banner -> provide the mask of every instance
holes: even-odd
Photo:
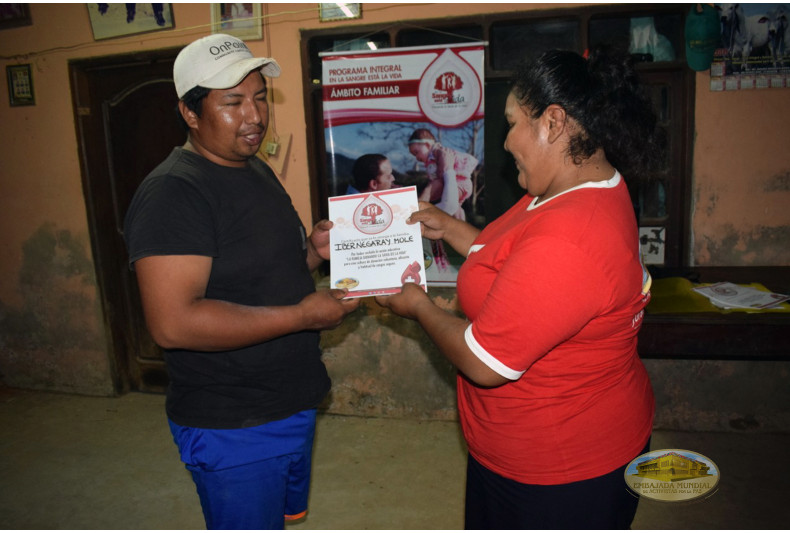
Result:
[[[415,186],[420,200],[430,202],[454,216],[481,228],[485,223],[482,196],[484,189],[484,93],[484,43],[384,49],[384,50],[322,53],[323,113],[329,182],[329,196],[366,193],[393,187]],[[453,285],[463,258],[441,242],[424,240],[426,276],[429,285]]]

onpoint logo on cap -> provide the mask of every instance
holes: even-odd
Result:
[[[226,34],[214,34],[197,40],[188,45],[178,54],[173,67],[173,75],[178,97],[181,98],[192,89],[199,86],[211,89],[226,89],[237,86],[251,71],[259,70],[264,75],[271,77],[279,77],[281,70],[275,59],[263,57],[256,58],[242,40]]]
[[[208,50],[211,55],[222,57],[227,53],[238,52],[247,53],[250,58],[252,54],[247,46],[243,41],[237,39],[233,41],[228,40],[216,45],[210,45]],[[218,60],[218,57],[214,58]]]

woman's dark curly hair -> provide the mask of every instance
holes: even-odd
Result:
[[[548,51],[536,59],[523,64],[516,73],[512,89],[513,94],[522,107],[526,108],[533,118],[538,118],[552,103],[560,106],[581,126],[581,131],[570,139],[569,154],[577,164],[591,156],[597,149],[602,148],[609,162],[625,176],[649,177],[660,163],[664,146],[663,133],[657,126],[657,120],[650,100],[642,90],[630,56],[617,54],[605,48],[592,49],[588,60],[574,52],[557,50]]]

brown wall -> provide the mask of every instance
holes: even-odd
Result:
[[[708,266],[790,265],[790,144],[787,133],[790,122],[790,88],[779,89],[714,92],[709,91],[710,79],[707,72],[697,75],[696,124],[693,172],[694,178],[693,193],[694,201],[692,213],[693,264]]]
[[[86,216],[68,76],[68,60],[179,46],[210,32],[210,4],[172,4],[176,29],[94,42],[85,4],[30,4],[33,26],[0,30],[1,66],[32,63],[36,106],[9,107],[7,94],[0,94],[0,365],[0,377],[7,385],[101,395],[113,394],[108,336],[98,297]],[[790,122],[790,89],[711,93],[708,72],[697,74],[696,125],[693,168],[692,265],[790,265],[790,235],[790,158],[785,129]],[[355,409],[375,414],[442,416],[453,409],[451,370],[430,349],[428,341],[409,326],[390,322],[370,305],[363,317],[325,338],[328,362],[337,386],[330,401],[336,410]],[[275,123],[280,137],[293,136],[281,177],[306,225],[312,225],[300,56],[300,30],[338,26],[339,22],[319,23],[316,3],[265,4],[264,40],[248,42],[254,54],[274,56],[283,67],[283,75],[273,83]],[[491,12],[556,8],[558,4],[458,4],[443,4],[363,4],[363,17],[351,25]],[[372,377],[383,373],[393,373],[396,379],[384,387]],[[361,373],[354,364],[374,361],[369,354],[386,354]],[[365,411],[364,401],[370,394],[379,394],[375,407]],[[408,398],[414,391],[427,402],[415,408]],[[420,377],[412,390],[402,368]],[[372,347],[368,334],[381,335]]]

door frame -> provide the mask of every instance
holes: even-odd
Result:
[[[68,61],[68,65],[82,185],[95,272],[107,341],[108,359],[115,394],[123,394],[132,390],[143,390],[147,392],[164,392],[167,382],[164,362],[146,362],[150,367],[144,377],[134,348],[141,343],[134,333],[144,326],[142,313],[136,310],[131,299],[140,297],[129,294],[128,283],[124,283],[124,276],[133,276],[132,272],[122,272],[120,263],[126,264],[127,254],[122,236],[118,234],[116,206],[117,198],[110,179],[111,163],[107,148],[108,134],[104,120],[103,106],[108,102],[108,89],[96,84],[101,76],[126,67],[151,65],[151,70],[168,70],[172,80],[172,64],[181,47]],[[107,220],[115,221],[108,228]],[[141,79],[141,86],[149,82]]]

